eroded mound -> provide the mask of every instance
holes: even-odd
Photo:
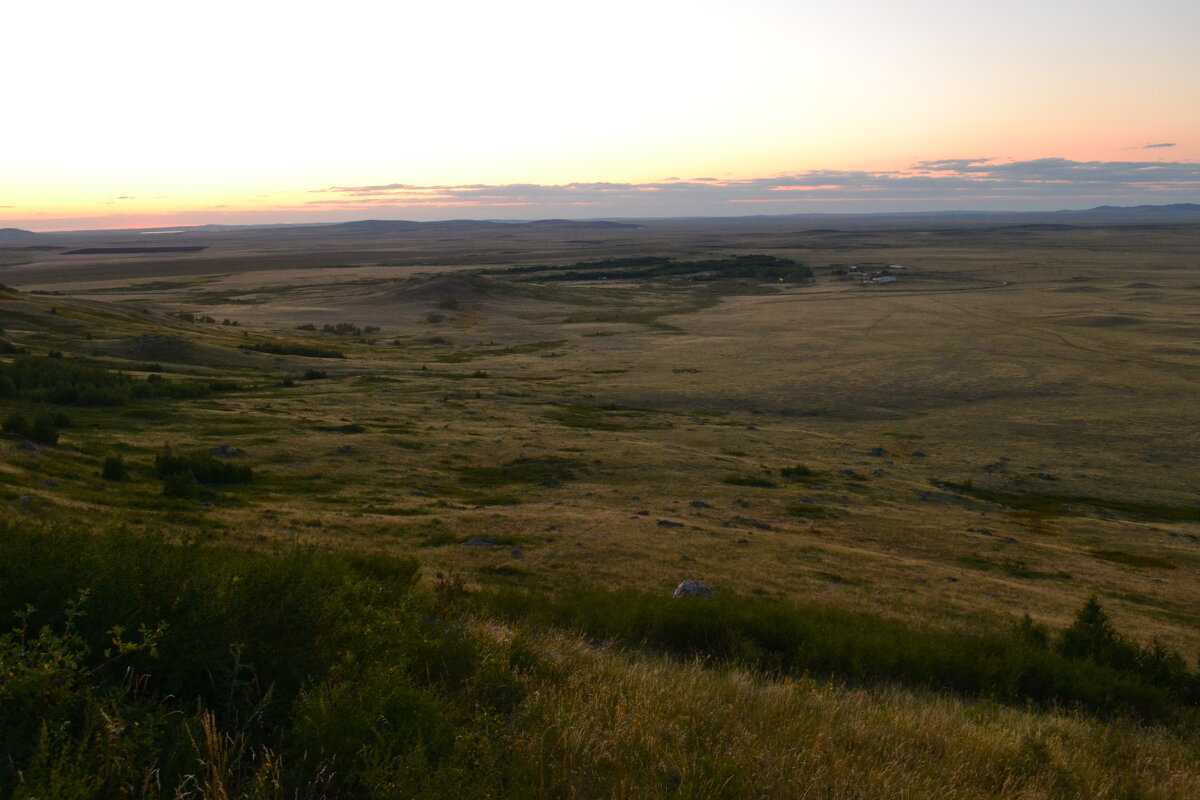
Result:
[[[103,347],[101,351],[110,356],[136,361],[144,361],[207,366],[235,366],[259,363],[260,358],[244,352],[212,345],[197,344],[178,337],[158,334],[144,334],[131,339],[123,340]]]
[[[1062,320],[1066,324],[1087,327],[1094,327],[1099,328],[1132,326],[1145,324],[1143,320],[1137,317],[1129,315],[1089,315],[1074,317]]]

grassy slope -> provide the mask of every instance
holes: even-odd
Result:
[[[132,528],[261,545],[282,541],[419,556],[429,573],[452,571],[481,584],[556,589],[587,583],[667,592],[682,577],[700,577],[724,591],[807,599],[944,629],[1002,630],[1021,611],[1060,628],[1088,594],[1097,593],[1122,630],[1194,653],[1200,608],[1195,575],[1195,433],[1188,422],[1196,357],[1185,335],[1192,286],[1178,264],[1190,233],[1175,231],[1011,241],[958,237],[952,248],[920,238],[876,252],[864,236],[857,251],[781,252],[818,265],[883,260],[919,266],[904,292],[866,293],[835,281],[781,294],[735,294],[720,302],[683,285],[505,289],[500,277],[475,295],[470,281],[397,284],[379,267],[250,273],[124,293],[165,310],[192,310],[240,320],[240,326],[191,324],[134,308],[48,296],[5,296],[4,337],[34,350],[98,357],[140,378],[156,358],[170,380],[233,379],[239,390],[199,400],[71,410],[60,448],[6,451],[0,466],[0,493],[15,515],[36,524],[97,517]],[[887,794],[928,795],[945,764],[975,764],[978,786],[939,784],[947,796],[1013,796],[1022,780],[1030,796],[1121,796],[1123,780],[1137,781],[1150,796],[1187,796],[1196,776],[1153,760],[1144,772],[1116,773],[1105,764],[1104,745],[1122,730],[1083,719],[1021,712],[886,689],[852,690],[827,689],[895,742],[893,767],[872,772],[860,738],[822,739],[821,761],[788,760],[788,747],[818,738],[802,727],[772,740],[779,721],[762,708],[745,721],[747,750],[776,748],[778,761],[803,767],[816,796],[837,796],[834,780],[854,768]],[[569,725],[577,699],[556,685],[539,686],[538,724],[521,730],[551,773],[580,759],[601,793],[653,796],[672,787],[671,770],[631,788],[605,780],[635,780],[634,733],[596,704],[591,729]],[[598,652],[532,632],[540,648],[571,650],[572,683],[594,673],[621,686],[695,681],[690,700],[659,695],[658,716],[701,719],[708,699],[737,689],[808,698],[824,684],[784,683],[622,653]],[[163,500],[151,463],[163,444],[185,449],[235,444],[257,476],[251,487],[215,489],[208,502]],[[663,763],[686,764],[695,796],[714,795],[725,764],[763,771],[699,735],[664,750]],[[259,338],[345,351],[345,360],[274,357],[235,349]],[[1120,747],[1188,754],[1191,740],[1178,733],[1129,728]],[[295,331],[297,323],[383,325],[366,338]],[[568,743],[605,753],[593,730],[609,730],[622,768],[612,772]],[[101,459],[115,452],[130,465],[131,479],[117,487],[96,477]],[[143,335],[163,334],[212,347],[179,353]],[[978,731],[976,761],[963,756],[954,729]],[[457,543],[484,535],[497,538],[497,547],[465,548]],[[313,368],[331,377],[280,386]],[[815,475],[784,478],[781,470],[807,464]],[[788,795],[784,769],[767,794]],[[998,777],[990,763],[1024,764]]]

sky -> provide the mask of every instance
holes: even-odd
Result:
[[[948,210],[1043,210],[1200,201],[1200,4],[1192,0],[1009,0],[1003,4],[937,0],[608,0],[601,4],[540,0],[432,2],[127,1],[21,0],[5,9],[6,42],[0,53],[0,226],[37,230],[390,219],[536,219]]]

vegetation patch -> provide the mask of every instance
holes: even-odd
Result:
[[[789,515],[803,519],[825,519],[837,516],[837,513],[826,507],[820,505],[800,503],[789,505],[786,510]]]
[[[275,355],[341,359],[345,358],[345,354],[340,351],[319,347],[295,343],[269,342],[263,342],[238,345],[241,349]]]
[[[759,475],[739,474],[726,475],[721,479],[723,483],[736,486],[760,488],[778,488],[778,484],[774,481]]]
[[[1143,568],[1176,569],[1177,565],[1171,561],[1161,558],[1136,554],[1116,550],[1092,549],[1088,553],[1098,559],[1129,566]]]
[[[983,571],[999,572],[1010,577],[1028,580],[1072,580],[1072,574],[1060,570],[1050,571],[1039,570],[1029,567],[1023,560],[1010,558],[992,559],[982,556],[967,556],[959,559],[959,563],[966,567]]]
[[[1198,720],[1200,678],[1179,655],[1156,644],[1143,649],[1115,630],[1094,599],[1083,607],[1072,625],[1055,635],[1029,622],[1008,633],[963,634],[932,630],[860,612],[726,594],[711,599],[666,597],[631,591],[583,589],[552,595],[528,591],[491,589],[473,598],[480,610],[510,618],[570,628],[592,636],[620,641],[632,647],[649,647],[686,658],[703,657],[738,663],[759,670],[797,674],[809,671],[851,681],[884,682],[942,690],[1009,703],[1075,707],[1103,717],[1127,716],[1160,721]]]
[[[475,488],[489,488],[520,484],[557,484],[574,479],[581,465],[577,460],[548,456],[519,458],[497,466],[466,466],[458,468],[460,484]]]
[[[619,431],[663,429],[671,427],[666,421],[654,418],[655,411],[611,404],[602,405],[573,405],[564,407],[551,416],[566,427],[593,430]]]
[[[8,364],[0,364],[0,398],[35,403],[84,406],[118,406],[137,400],[156,398],[182,399],[206,396],[212,389],[208,383],[172,381],[155,372],[141,380],[79,360],[56,357],[20,356]]]
[[[1037,492],[1019,493],[976,487],[970,481],[958,482],[943,480],[933,480],[933,485],[982,500],[1015,509],[1049,516],[1078,515],[1081,507],[1089,507],[1123,515],[1135,520],[1165,522],[1200,522],[1200,506],[1170,506],[1140,503],[1087,496]]]

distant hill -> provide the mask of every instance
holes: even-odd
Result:
[[[366,234],[382,234],[408,232],[424,230],[494,230],[500,228],[542,228],[591,230],[600,229],[630,229],[644,227],[637,223],[599,220],[582,220],[552,219],[528,221],[503,221],[459,219],[424,222],[402,220],[362,220],[324,226],[343,232]]]
[[[35,238],[39,235],[33,232],[17,228],[0,228],[0,241],[28,241]]]

